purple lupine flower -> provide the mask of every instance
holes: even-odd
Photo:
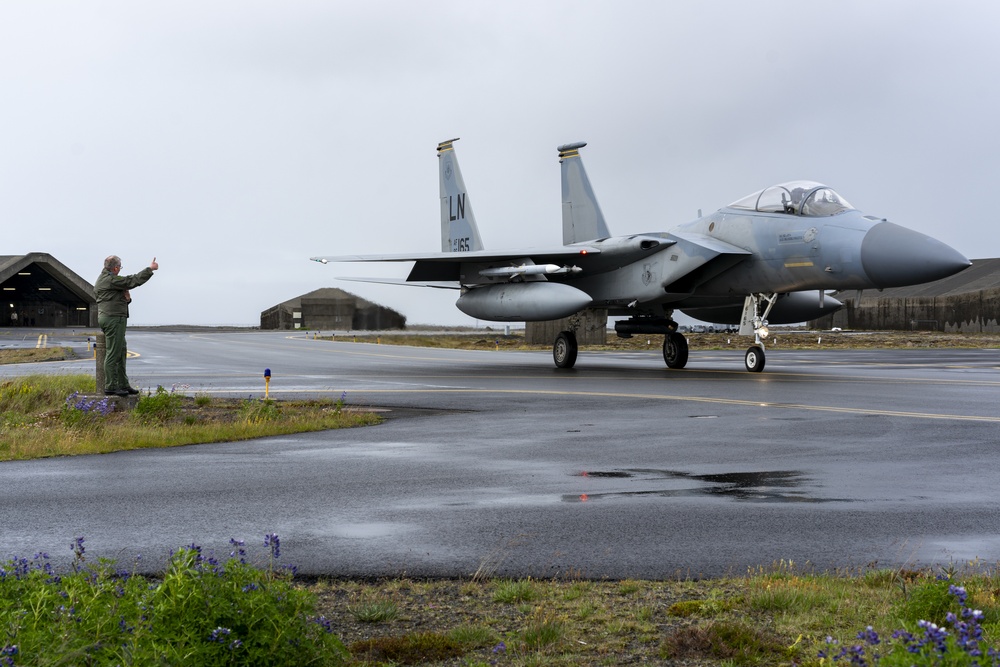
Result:
[[[85,540],[83,536],[76,537],[71,545],[76,561],[85,561],[85,548],[83,545]]]
[[[223,643],[226,637],[227,637],[231,634],[231,630],[227,628],[219,626],[210,633],[209,641]]]
[[[246,564],[246,557],[245,542],[242,540],[237,540],[234,538],[230,538],[230,544],[236,548],[230,553],[230,558],[235,558],[239,555],[239,562],[242,564]]]
[[[279,536],[275,533],[270,533],[265,535],[264,540],[264,546],[270,547],[272,558],[278,559],[280,555],[280,541]]]

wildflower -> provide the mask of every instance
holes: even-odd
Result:
[[[230,552],[230,557],[235,558],[239,555],[239,562],[242,564],[246,564],[246,557],[245,542],[242,540],[238,540],[234,538],[230,538],[230,543],[235,549]]]
[[[211,632],[209,640],[215,642],[223,643],[225,638],[231,634],[231,630],[227,628],[219,626]]]
[[[270,547],[272,558],[277,559],[280,555],[280,543],[279,536],[274,533],[265,534],[264,541],[264,546]]]
[[[858,633],[857,638],[864,640],[867,644],[872,646],[880,644],[880,639],[877,633],[873,629],[873,627],[869,625],[865,630]]]
[[[75,561],[80,562],[85,561],[85,549],[83,545],[85,539],[81,536],[74,539],[76,540],[70,545],[75,557]]]

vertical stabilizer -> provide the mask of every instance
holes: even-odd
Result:
[[[586,146],[586,142],[579,142],[558,147],[561,169],[562,209],[563,223],[563,245],[606,238],[611,236],[579,155],[579,149]]]
[[[462,252],[482,250],[483,246],[454,149],[452,144],[457,138],[439,143],[437,148],[439,163],[439,181],[440,185],[442,248],[442,252]]]

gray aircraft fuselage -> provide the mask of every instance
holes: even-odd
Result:
[[[932,238],[856,210],[846,210],[828,217],[807,217],[781,213],[751,212],[728,207],[676,228],[672,232],[641,234],[631,238],[660,239],[668,242],[649,248],[647,256],[599,273],[571,275],[561,280],[588,294],[593,300],[592,307],[605,307],[617,314],[628,314],[660,304],[675,308],[712,306],[731,301],[741,304],[748,293],[763,292],[785,293],[818,290],[875,289],[928,282],[945,277],[968,265],[968,260],[952,248]],[[729,245],[730,254],[716,254],[712,241]],[[599,248],[617,239],[587,243]],[[617,254],[613,250],[600,256],[604,261]]]

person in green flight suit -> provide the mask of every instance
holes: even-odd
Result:
[[[105,374],[105,395],[125,396],[140,393],[130,385],[125,370],[127,349],[125,337],[128,314],[128,304],[131,300],[129,290],[147,282],[158,268],[155,257],[148,267],[133,275],[120,276],[121,262],[119,257],[113,255],[105,258],[103,270],[95,283],[94,289],[98,307],[98,322],[105,336],[106,351],[104,364]]]

